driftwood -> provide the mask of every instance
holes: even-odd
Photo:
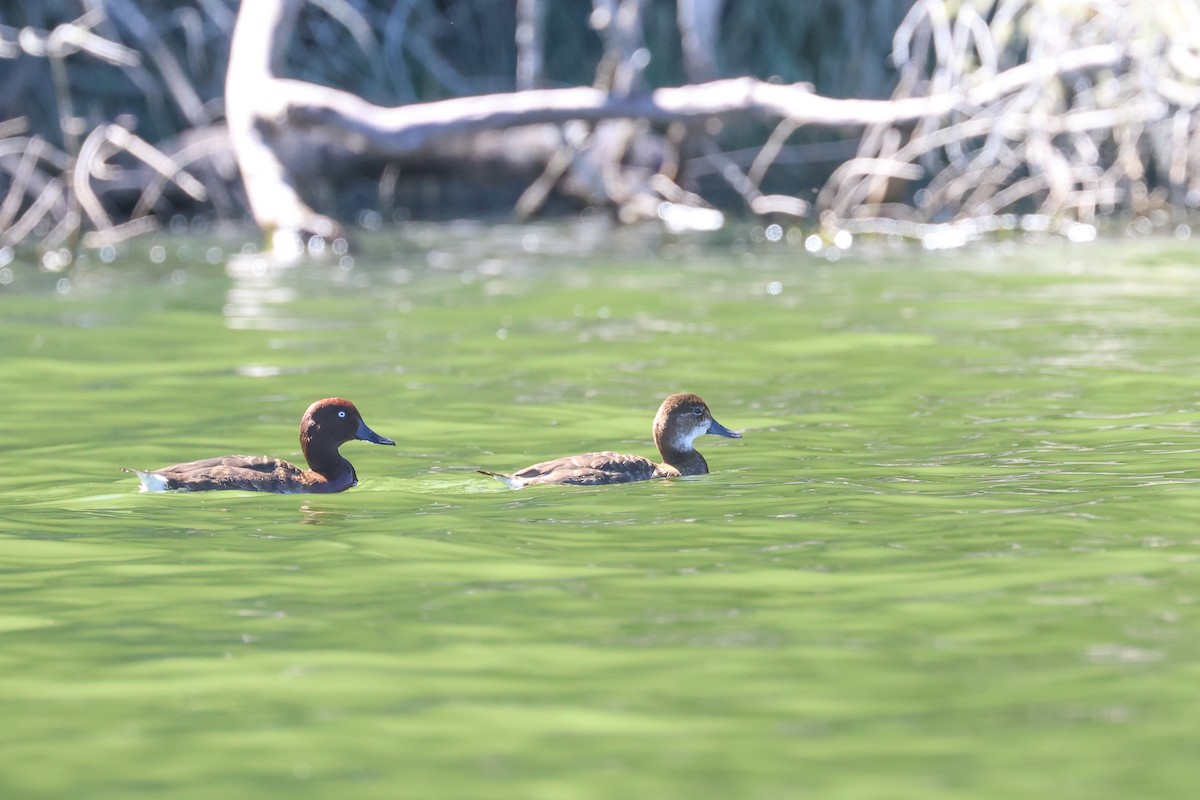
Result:
[[[73,94],[67,76],[66,59],[79,53],[126,70],[137,70],[142,63],[138,52],[97,34],[93,29],[105,19],[101,9],[95,9],[48,32],[25,28],[16,42],[0,41],[0,58],[13,58],[23,54],[49,60],[58,114],[58,124],[64,149],[57,148],[38,135],[25,136],[27,124],[23,117],[0,123],[0,173],[9,177],[0,209],[0,248],[11,247],[39,233],[38,244],[48,254],[43,263],[60,267],[70,264],[72,246],[87,225],[93,229],[82,238],[85,245],[98,247],[157,228],[158,220],[150,211],[168,182],[197,202],[207,201],[209,193],[204,185],[186,171],[188,153],[167,153],[138,136],[123,122],[105,123],[87,132],[76,113]],[[182,110],[196,122],[201,122],[200,103],[173,56],[155,42],[154,57],[159,60]],[[95,190],[96,182],[137,187],[142,194],[131,218],[116,223]],[[124,0],[114,0],[129,22],[149,39],[154,39],[141,12]],[[112,160],[119,155],[125,162],[120,167]],[[131,171],[138,176],[122,184]]]
[[[1140,214],[1173,208],[1177,220],[1200,202],[1200,12],[1173,4],[1150,7],[1116,0],[1089,0],[1067,8],[1031,0],[1001,0],[988,4],[986,20],[970,3],[960,4],[953,15],[941,0],[917,1],[895,34],[893,60],[901,74],[894,102],[930,95],[945,86],[969,86],[967,102],[919,120],[915,126],[873,125],[864,132],[856,157],[843,164],[820,192],[817,204],[826,228],[914,236],[933,246],[954,246],[1001,229],[1056,230],[1073,239],[1093,237],[1099,217],[1119,210]]]
[[[723,82],[639,95],[628,90],[638,79],[629,69],[613,79],[622,89],[612,92],[586,87],[470,97],[390,108],[375,106],[350,93],[277,76],[274,66],[282,57],[299,4],[288,0],[262,0],[242,6],[233,40],[225,99],[230,131],[255,219],[268,234],[313,233],[328,237],[341,234],[340,224],[315,211],[305,202],[287,165],[286,152],[300,136],[392,161],[435,157],[445,144],[473,134],[528,125],[637,118],[659,123],[747,112],[812,96],[806,87],[780,87],[749,80]],[[636,18],[636,0],[625,0],[622,8],[611,2],[605,25],[614,47],[630,59],[638,44],[632,37],[630,17]],[[571,145],[566,142],[556,158],[570,160]],[[560,175],[553,157],[548,159],[553,183]],[[537,8],[525,10],[531,26],[537,19]]]
[[[551,124],[563,131],[563,143],[521,205],[535,209],[580,151],[594,145],[599,125],[615,120],[635,120],[662,129],[698,130],[713,120],[751,117],[780,123],[748,171],[740,169],[709,142],[703,153],[722,164],[721,173],[755,214],[806,214],[810,205],[797,195],[766,195],[759,187],[785,140],[801,127],[867,128],[858,156],[839,168],[816,200],[825,223],[835,226],[881,204],[893,182],[911,182],[926,177],[934,151],[971,149],[971,141],[1006,129],[1013,121],[996,110],[1011,102],[1029,111],[1029,102],[1065,81],[1123,68],[1131,58],[1128,42],[1097,43],[1057,52],[1041,52],[1035,60],[1004,66],[995,54],[970,75],[925,77],[921,73],[931,38],[945,63],[963,55],[963,41],[975,41],[981,53],[987,26],[968,9],[960,12],[960,30],[927,29],[932,21],[946,28],[948,18],[939,2],[920,2],[897,36],[897,57],[905,71],[899,95],[889,100],[837,99],[821,96],[802,84],[780,85],[747,77],[637,92],[639,39],[635,33],[641,0],[596,0],[596,16],[609,25],[602,32],[616,61],[609,86],[530,90],[387,107],[376,106],[349,92],[280,77],[272,68],[286,46],[297,3],[287,0],[261,0],[243,5],[234,38],[227,98],[230,127],[255,218],[265,230],[336,235],[342,230],[336,221],[315,211],[304,201],[280,154],[300,142],[334,145],[390,163],[438,158],[447,143],[485,132]],[[930,189],[940,198],[967,198],[973,214],[995,214],[1026,197],[1049,191],[1062,208],[1072,179],[1054,178],[1054,160],[1043,154],[1037,174],[1018,181],[1014,171],[980,165],[935,177]],[[1032,155],[1057,136],[1113,127],[1114,113],[1052,115],[1026,120],[1025,143],[1005,153]],[[670,170],[662,169],[640,181],[658,200],[705,206],[703,200],[677,186]],[[654,215],[642,191],[611,189],[616,181],[602,175],[609,199],[634,209],[623,219]],[[1124,107],[1124,117],[1157,118],[1162,110],[1151,101]],[[704,16],[685,2],[680,8],[696,31],[707,30]],[[618,166],[626,156],[627,137],[614,146],[607,162]],[[537,9],[525,6],[526,24],[536,25]],[[536,69],[529,67],[524,82],[536,83]]]
[[[716,76],[717,20],[745,11],[718,0],[680,0],[675,5],[687,85],[648,90],[642,78],[649,56],[641,31],[648,0],[594,0],[590,24],[606,48],[592,86],[545,88],[543,53],[547,0],[518,0],[514,92],[489,94],[432,48],[423,28],[437,13],[432,4],[402,1],[370,22],[360,8],[343,0],[318,1],[372,61],[371,69],[405,105],[380,107],[350,92],[284,76],[283,64],[302,0],[243,1],[235,21],[220,3],[205,3],[222,43],[231,42],[224,101],[229,135],[210,116],[221,106],[192,86],[183,59],[157,43],[156,30],[128,0],[114,0],[51,32],[24,29],[18,41],[0,27],[0,58],[33,56],[50,60],[62,146],[30,132],[24,118],[0,121],[0,247],[36,240],[43,248],[110,243],[153,227],[159,215],[210,206],[223,216],[237,215],[242,201],[218,164],[235,155],[252,215],[273,241],[293,247],[305,233],[333,237],[344,233],[324,184],[358,170],[374,171],[383,208],[392,201],[400,181],[422,174],[483,176],[493,167],[526,182],[516,213],[531,216],[554,192],[610,208],[624,221],[655,217],[678,231],[722,224],[714,184],[752,215],[817,220],[831,239],[841,230],[894,233],[947,244],[1016,224],[1046,230],[1091,224],[1107,212],[1200,208],[1200,15],[1131,5],[1129,0],[1082,0],[1068,8],[1033,0],[917,0],[893,37],[898,86],[890,99],[837,99],[820,95],[807,85]],[[98,59],[124,69],[138,88],[149,87],[152,67],[164,89],[152,89],[195,127],[175,141],[149,143],[125,120],[83,123],[63,65],[67,57]],[[467,95],[434,102],[415,102],[415,82],[400,49],[452,94]],[[761,131],[760,145],[732,153],[720,131],[733,123],[743,138]],[[833,166],[808,171],[807,183],[796,179],[797,162],[810,155]],[[121,31],[105,24],[105,8],[121,11]],[[104,37],[118,33],[141,51]],[[348,63],[333,48],[325,56]]]

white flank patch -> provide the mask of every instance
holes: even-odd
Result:
[[[492,472],[488,472],[488,474],[503,483],[509,488],[514,489],[519,489],[526,485],[525,480],[511,476]]]
[[[132,470],[139,478],[141,485],[140,492],[163,492],[168,491],[168,484],[167,479],[153,473],[136,470]]]

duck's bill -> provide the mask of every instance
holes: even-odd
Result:
[[[395,445],[395,442],[376,433],[372,430],[361,420],[355,435],[357,439],[383,445]]]
[[[707,433],[729,438],[741,438],[742,434],[730,430],[726,428],[714,419],[712,419],[709,426]]]

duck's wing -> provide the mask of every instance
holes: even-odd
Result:
[[[180,490],[191,491],[234,490],[278,492],[294,491],[309,481],[305,471],[286,461],[266,456],[250,456],[234,455],[188,462],[138,474],[142,481],[144,491]],[[148,479],[153,483],[165,484],[158,488],[147,486]]]
[[[663,477],[658,464],[642,456],[605,452],[576,455],[539,463],[516,472],[511,477],[525,485],[537,483],[580,485],[586,486],[640,481]]]

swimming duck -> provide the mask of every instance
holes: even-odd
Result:
[[[496,478],[513,489],[535,484],[597,485],[621,483],[687,475],[701,475],[709,472],[707,463],[701,454],[693,448],[693,440],[705,434],[713,434],[729,438],[741,438],[741,434],[729,430],[716,421],[706,403],[698,395],[685,393],[668,396],[659,408],[653,423],[653,438],[664,462],[660,464],[641,456],[602,452],[565,457],[532,465],[512,474],[499,473],[483,470],[477,471]]]
[[[234,490],[286,493],[330,493],[343,491],[358,484],[354,466],[339,453],[339,447],[346,442],[356,439],[384,445],[395,445],[393,441],[377,434],[367,426],[353,403],[342,398],[329,398],[313,403],[305,412],[300,423],[300,443],[309,469],[305,470],[283,460],[266,456],[227,456],[184,463],[148,471],[124,469],[138,475],[142,492]]]

